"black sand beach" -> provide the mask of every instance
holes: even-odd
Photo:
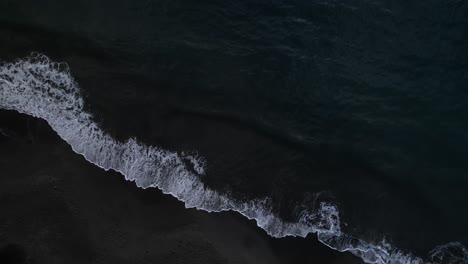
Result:
[[[113,171],[106,172],[90,164],[77,154],[51,130],[44,121],[11,112],[1,110],[0,162],[2,170],[0,181],[0,248],[0,263],[9,263],[218,263],[321,263],[359,263],[358,259],[348,254],[337,253],[320,244],[312,234],[307,239],[293,238],[274,239],[268,236],[252,222],[235,213],[208,213],[191,209],[185,209],[182,203],[156,189],[139,189],[133,183],[125,181],[121,175]]]

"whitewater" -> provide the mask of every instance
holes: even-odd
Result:
[[[78,85],[72,76],[68,64],[52,62],[46,55],[34,53],[27,57],[11,62],[0,62],[0,108],[15,111],[45,120],[59,136],[69,144],[75,152],[83,156],[88,161],[105,170],[114,170],[122,174],[126,180],[134,182],[140,188],[157,188],[166,194],[170,194],[185,204],[185,208],[193,208],[210,212],[217,212],[229,210],[235,211],[256,222],[257,226],[265,230],[270,236],[277,237],[294,236],[305,237],[309,234],[316,234],[320,242],[333,249],[343,252],[350,252],[359,257],[365,262],[378,264],[389,263],[395,264],[412,263],[468,263],[468,252],[464,246],[456,242],[449,243],[435,248],[424,258],[405,253],[386,242],[370,243],[342,232],[338,208],[334,203],[322,202],[318,209],[304,209],[298,222],[286,222],[273,213],[271,201],[267,198],[242,202],[225,193],[221,193],[209,188],[199,178],[206,173],[206,160],[196,154],[164,150],[156,146],[148,146],[133,138],[121,142],[114,139],[93,121],[92,114],[85,111],[83,98]]]

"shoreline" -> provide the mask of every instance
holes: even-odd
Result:
[[[1,179],[3,197],[11,197],[0,201],[3,207],[10,209],[8,215],[1,215],[0,248],[11,244],[19,246],[24,252],[26,259],[34,260],[41,259],[50,261],[55,258],[76,258],[94,263],[105,263],[110,260],[119,263],[132,262],[122,259],[131,256],[138,263],[149,261],[156,263],[176,263],[180,261],[191,263],[313,263],[317,261],[321,263],[359,263],[359,260],[350,254],[339,253],[327,248],[318,242],[315,236],[304,238],[287,238],[277,239],[270,237],[254,223],[233,212],[210,213],[184,208],[183,204],[155,189],[140,189],[132,182],[125,181],[122,176],[115,172],[106,172],[88,163],[80,156],[76,154],[42,121],[16,113],[19,120],[32,120],[35,138],[33,143],[28,143],[20,138],[15,141],[3,137],[1,152],[2,169],[6,172]],[[36,214],[37,210],[50,212],[43,218]],[[83,246],[83,250],[73,249],[76,244]],[[19,230],[30,230],[29,234],[25,234]],[[32,243],[31,236],[39,240]],[[76,263],[69,259],[66,263]],[[15,224],[6,226],[5,222]]]

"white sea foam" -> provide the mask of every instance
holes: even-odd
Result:
[[[130,139],[124,142],[118,142],[92,122],[92,116],[83,109],[84,103],[78,86],[71,75],[67,64],[51,62],[45,55],[33,54],[31,56],[11,63],[0,63],[0,108],[12,110],[46,120],[59,136],[67,142],[75,152],[82,155],[90,162],[106,170],[112,169],[121,173],[128,180],[133,181],[141,188],[158,188],[164,193],[172,195],[184,203],[187,208],[194,208],[210,212],[217,212],[229,210],[237,211],[249,219],[254,219],[258,226],[274,237],[297,236],[304,237],[311,233],[315,233],[320,241],[331,248],[343,252],[348,251],[360,257],[367,263],[425,263],[421,258],[405,254],[386,243],[369,243],[345,234],[341,230],[341,225],[337,207],[330,203],[321,203],[318,209],[301,211],[299,222],[285,222],[272,212],[270,199],[241,202],[237,201],[227,194],[223,194],[207,187],[200,181],[199,176],[205,174],[205,159],[196,156],[168,151],[154,146],[147,146],[134,139]],[[450,244],[440,247],[431,252],[430,263],[467,263],[468,254],[461,244]],[[452,251],[463,255],[454,257]],[[191,163],[191,169],[186,167],[187,161]]]

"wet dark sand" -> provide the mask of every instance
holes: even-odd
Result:
[[[233,212],[221,213],[209,213],[185,208],[181,202],[155,189],[140,190],[131,182],[125,181],[122,175],[115,172],[107,172],[87,162],[64,142],[42,121],[2,109],[0,113],[0,125],[2,129],[0,145],[0,209],[0,263],[269,263],[360,263],[354,256],[335,252],[320,244],[312,234],[308,239],[296,238],[275,239],[268,236],[252,222]]]

